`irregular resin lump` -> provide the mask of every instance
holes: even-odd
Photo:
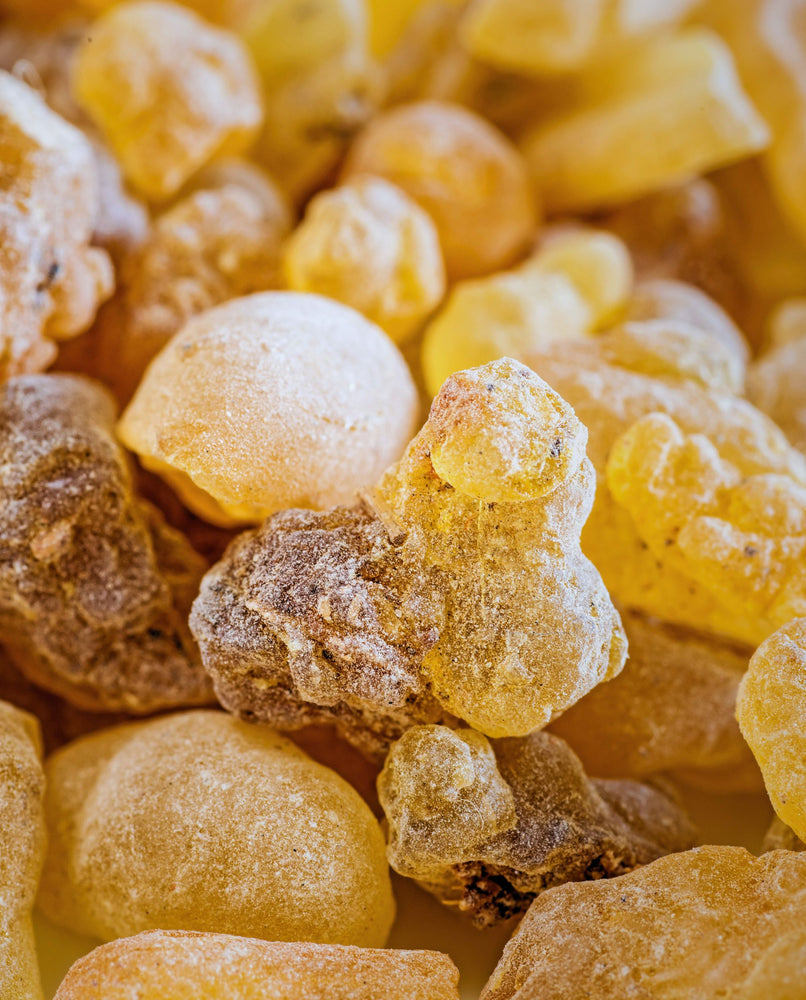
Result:
[[[732,998],[736,1000],[803,1000],[803,961],[806,945],[803,923],[806,912],[806,855],[777,850],[758,859],[740,847],[708,846],[669,856],[616,880],[564,885],[544,894],[534,902],[509,944],[481,995],[481,1000],[562,1000],[584,996],[590,1000],[649,997],[660,1000]]]
[[[803,751],[806,740],[806,617],[788,623],[771,636],[756,650],[741,686],[737,708],[737,715],[742,732],[758,761],[775,811],[801,840],[806,840],[806,756]]]
[[[220,712],[198,710],[106,730],[81,739],[56,752],[48,761],[46,811],[50,843],[37,904],[50,919],[75,931],[107,940],[154,928],[214,931],[276,940],[300,940],[382,947],[393,919],[394,906],[380,828],[363,800],[345,781],[268,728],[251,726]]]
[[[98,711],[150,712],[164,707],[209,701],[212,694],[187,625],[188,609],[205,564],[181,534],[166,525],[159,511],[135,495],[127,456],[114,437],[114,405],[107,391],[85,378],[65,375],[37,375],[12,378],[0,390],[0,641],[25,676],[83,708]]]
[[[294,290],[320,293],[354,307],[382,328],[398,343],[409,337],[439,303],[445,291],[445,276],[438,235],[430,217],[401,189],[378,177],[355,176],[342,186],[317,194],[308,206],[304,220],[289,239],[285,249],[284,268],[289,287]]]
[[[73,336],[90,326],[99,303],[110,296],[115,284],[111,262],[104,250],[89,246],[99,206],[99,181],[92,147],[83,134],[50,110],[36,92],[9,74],[0,70],[0,378],[45,368],[55,359],[55,341]]]
[[[393,108],[375,117],[353,143],[344,168],[346,176],[367,173],[383,177],[404,190],[428,212],[437,227],[449,277],[454,279],[487,273],[505,266],[525,250],[536,226],[536,213],[521,155],[507,138],[482,118],[457,105],[434,101],[423,101]]]
[[[176,4],[141,0],[117,5],[97,20],[77,53],[73,70],[73,87],[78,102],[103,133],[118,158],[128,179],[147,197],[156,201],[173,195],[193,173],[218,155],[235,155],[250,146],[263,119],[258,80],[248,52],[237,36],[209,25],[192,12]]]
[[[75,963],[58,989],[55,1000],[186,1000],[203,996],[209,1000],[424,1000],[458,1000],[458,972],[448,956],[434,951],[381,950],[303,942],[293,943],[269,942],[220,934],[173,931],[152,931],[104,945]]]
[[[0,700],[0,996],[5,1000],[42,1000],[31,917],[45,851],[45,827],[43,807],[45,780],[41,763],[41,737],[38,724],[34,717]]]
[[[486,926],[524,911],[536,895],[563,882],[619,876],[668,852],[688,849],[696,842],[692,826],[680,808],[659,790],[631,781],[590,781],[576,756],[562,739],[547,733],[535,733],[525,738],[490,742],[482,735],[470,729],[451,730],[443,726],[421,726],[410,729],[391,749],[377,784],[389,829],[388,857],[395,871],[412,878],[446,904],[470,915],[477,926]]]
[[[382,331],[351,309],[316,294],[269,292],[230,301],[191,320],[154,359],[118,427],[122,439],[149,467],[164,477],[193,511],[214,523],[229,526],[259,522],[274,511],[296,506],[318,509],[352,501],[357,489],[369,487],[403,449],[413,429],[417,403],[414,385],[403,358]]]
[[[551,730],[568,741],[590,773],[599,777],[645,777],[661,772],[672,772],[678,780],[716,792],[758,791],[762,782],[758,768],[735,720],[737,689],[749,661],[750,651],[682,628],[671,626],[628,612],[621,612],[629,644],[629,658],[621,675],[595,688],[551,724]]]
[[[586,432],[568,405],[530,370],[508,358],[450,377],[433,403],[429,420],[401,459],[359,505],[322,514],[288,511],[269,519],[259,531],[241,536],[205,579],[192,613],[192,626],[221,700],[229,709],[282,726],[298,726],[317,718],[331,718],[369,751],[380,752],[404,729],[415,722],[438,722],[447,711],[491,736],[523,735],[543,725],[623,666],[627,647],[620,621],[594,567],[580,552],[578,538],[594,495],[593,469],[585,455]]]

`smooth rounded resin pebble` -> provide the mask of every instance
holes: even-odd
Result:
[[[292,507],[323,508],[352,501],[358,489],[371,486],[390,462],[398,458],[413,431],[417,408],[416,391],[404,359],[386,335],[354,310],[316,294],[269,292],[237,299],[206,312],[189,322],[154,359],[118,427],[123,442],[172,484],[187,505],[204,518],[225,526],[258,522],[274,511]]]
[[[36,718],[0,700],[0,996],[5,1000],[42,1000],[31,920],[31,915],[45,849],[45,828],[43,810],[44,778],[41,762],[41,736]]]
[[[799,618],[785,625],[766,640],[754,654],[740,688],[737,706],[737,715],[742,732],[758,761],[774,808],[778,815],[802,840],[806,840],[806,696],[806,618]]]
[[[49,919],[72,930],[107,940],[154,928],[214,931],[277,940],[304,940],[375,947],[383,946],[395,913],[382,833],[365,802],[346,782],[270,729],[240,722],[223,713],[199,710],[113,728],[75,741],[52,756],[47,765],[49,847],[38,903]]]
[[[804,993],[803,971],[806,948],[806,854],[775,850],[758,859],[740,847],[707,846],[664,858],[616,880],[564,885],[544,894],[532,904],[483,991],[480,1000],[644,1000],[802,1000]]]
[[[269,942],[220,934],[154,930],[104,945],[77,962],[69,971],[54,1000],[212,1000],[458,1000],[458,972],[448,956],[437,952],[371,949],[326,944]]]

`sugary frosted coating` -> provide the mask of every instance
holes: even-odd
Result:
[[[73,336],[89,326],[99,305],[113,290],[114,278],[109,258],[103,250],[89,246],[99,202],[98,179],[91,145],[81,133],[49,109],[36,92],[6,72],[0,71],[0,298],[0,378],[46,368],[53,360],[57,351],[53,341]]]
[[[589,451],[599,477],[594,509],[583,533],[583,548],[601,572],[610,591],[620,605],[702,631],[717,633],[754,646],[775,627],[749,607],[738,614],[724,602],[721,592],[682,572],[679,559],[669,560],[664,536],[650,552],[626,508],[615,501],[607,482],[608,457],[617,438],[640,419],[652,414],[667,414],[686,435],[703,435],[723,462],[742,470],[743,475],[755,477],[750,489],[774,484],[776,476],[797,494],[806,480],[803,459],[789,446],[780,430],[766,416],[742,399],[721,390],[709,389],[691,378],[692,364],[676,374],[671,366],[665,374],[634,371],[619,356],[618,337],[606,334],[584,342],[555,345],[552,349],[523,359],[569,401],[589,432]],[[710,366],[714,356],[713,339],[691,328],[691,345]],[[674,359],[665,353],[666,364]]]
[[[362,798],[335,773],[312,761],[296,746],[266,727],[255,727],[220,712],[198,710],[113,728],[81,739],[56,752],[48,761],[46,807],[49,847],[37,903],[50,919],[75,931],[108,940],[155,928],[212,931],[278,940],[300,940],[382,947],[395,914],[381,830]]]
[[[536,895],[563,882],[618,876],[671,851],[686,850],[696,842],[693,828],[682,810],[659,790],[632,781],[590,781],[567,743],[550,733],[534,733],[527,738],[490,741],[470,729],[453,730],[443,726],[420,726],[407,731],[390,751],[378,781],[379,795],[389,828],[388,858],[395,871],[413,878],[444,903],[470,915],[477,926],[487,926],[525,910]]]
[[[743,734],[758,761],[774,808],[780,819],[790,827],[801,840],[806,840],[806,757],[803,752],[806,728],[806,618],[799,618],[786,624],[767,639],[756,651],[741,685],[737,705],[737,717]]]
[[[427,387],[433,396],[451,373],[486,363],[502,356],[522,357],[535,350],[543,350],[558,341],[584,338],[622,312],[632,291],[632,266],[626,247],[609,233],[561,228],[546,232],[541,247],[516,269],[460,283],[452,290],[444,307],[427,326],[422,344],[421,361]]]
[[[119,294],[103,311],[84,348],[92,373],[104,378],[122,400],[129,400],[153,356],[193,317],[209,308],[239,296],[281,286],[280,261],[281,244],[291,228],[290,212],[282,193],[265,173],[246,161],[222,160],[198,172],[189,191],[156,219],[146,239],[123,259],[119,273]]]
[[[806,851],[806,844],[784,823],[776,816],[773,820],[765,835],[762,845],[762,853],[777,850]]]
[[[551,730],[568,741],[590,774],[602,777],[644,777],[661,772],[672,772],[676,778],[713,792],[758,791],[762,781],[756,764],[734,718],[738,686],[749,659],[750,651],[629,613],[621,613],[629,644],[629,658],[620,676],[597,687],[552,723]]]
[[[431,219],[404,191],[381,178],[358,175],[337,188],[321,192],[309,204],[303,221],[285,245],[284,270],[290,289],[320,293],[354,307],[382,328],[397,342],[407,339],[439,303],[445,292],[445,275],[438,235]]]
[[[776,851],[757,859],[740,847],[708,846],[668,856],[617,880],[565,885],[544,894],[532,904],[482,993],[482,1000],[563,1000],[584,995],[591,1000],[648,996],[656,1000],[678,1000],[682,997],[803,1000],[804,913],[806,909],[806,855]]]
[[[42,1000],[31,916],[45,851],[45,825],[43,807],[45,780],[41,763],[41,735],[34,717],[0,700],[0,914],[0,995],[6,1000]]]
[[[706,434],[684,432],[670,416],[658,413],[644,416],[614,442],[607,463],[607,486],[616,502],[629,513],[632,524],[657,561],[693,581],[756,629],[759,639],[796,616],[806,614],[806,573],[802,564],[806,549],[806,477],[802,466],[792,460],[792,475],[756,470],[750,460],[729,460]]]
[[[76,963],[61,984],[54,1000],[195,1000],[202,995],[209,1000],[458,1000],[458,972],[448,956],[437,952],[369,949],[326,944],[268,942],[225,935],[174,931],[152,931],[104,945]]]
[[[303,293],[267,292],[234,300],[195,317],[167,344],[150,365],[118,428],[122,441],[174,487],[187,505],[199,515],[223,526],[257,523],[274,511],[296,506],[318,509],[352,501],[358,489],[368,487],[401,452],[412,431],[416,415],[416,392],[407,366],[388,336],[354,310],[320,296]]]
[[[251,144],[263,119],[258,80],[249,55],[237,36],[209,25],[192,12],[176,4],[142,0],[115,5],[94,23],[91,34],[79,49],[74,63],[73,86],[77,101],[105,135],[130,181],[147,197],[156,201],[173,195],[194,172],[218,155],[235,155]]]
[[[525,250],[536,226],[536,212],[521,154],[504,135],[479,116],[457,105],[436,101],[419,101],[387,110],[373,118],[352,144],[344,169],[345,176],[366,172],[386,178],[404,190],[428,212],[437,227],[449,278],[455,279],[488,273],[509,264]]]
[[[205,565],[183,536],[167,526],[157,510],[134,495],[127,457],[114,438],[114,406],[108,392],[85,378],[63,375],[16,376],[0,387],[0,485],[4,498],[0,511],[0,641],[27,677],[85,709],[142,713],[174,705],[201,703],[212,695],[187,624],[187,612]]]
[[[585,211],[621,203],[753,154],[768,144],[768,129],[742,89],[729,48],[716,35],[704,29],[691,29],[648,42],[625,58],[621,53],[595,65],[580,81],[568,111],[537,125],[524,138],[522,147],[541,198],[550,213]]]
[[[221,700],[229,709],[286,727],[329,716],[369,750],[383,751],[402,729],[416,722],[438,722],[447,711],[492,736],[523,735],[542,726],[598,683],[621,670],[626,652],[621,624],[596,571],[579,550],[578,537],[594,495],[593,470],[585,455],[586,432],[567,403],[523,365],[505,359],[450,377],[437,396],[425,427],[362,504],[319,514],[291,510],[269,519],[259,531],[240,537],[205,578],[192,615],[192,626]]]

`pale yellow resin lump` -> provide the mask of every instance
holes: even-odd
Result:
[[[538,191],[549,213],[586,211],[617,204],[746,157],[766,147],[769,131],[742,89],[729,48],[717,36],[703,29],[690,29],[672,37],[653,40],[625,58],[618,55],[584,74],[571,108],[535,126],[525,137],[522,146]]]
[[[679,1000],[690,997],[706,1000],[729,997],[733,1000],[803,1000],[804,917],[806,913],[806,854],[777,850],[758,859],[739,847],[708,846],[668,856],[619,879],[565,885],[542,895],[533,903],[481,994],[482,1000],[566,1000],[583,996],[592,1000],[649,996],[656,1000]]]
[[[780,304],[770,318],[769,329],[769,346],[751,366],[748,373],[747,393],[750,400],[773,419],[782,429],[796,448],[806,455],[806,299],[790,299]]]
[[[458,1000],[458,972],[448,956],[437,952],[373,949],[324,944],[269,942],[220,934],[154,930],[104,945],[77,962],[69,971],[54,1000],[197,1000],[201,995],[210,1000]]]
[[[405,190],[432,218],[438,231],[449,277],[455,279],[488,273],[507,265],[525,251],[538,221],[522,155],[504,135],[478,115],[458,105],[436,101],[419,101],[387,110],[375,117],[355,139],[344,167],[344,177],[364,172],[381,176]]]
[[[758,761],[776,813],[795,833],[801,840],[806,840],[806,721],[806,619],[799,618],[785,625],[767,639],[756,651],[740,688],[737,715],[742,732]]]
[[[438,234],[430,217],[403,190],[380,178],[367,175],[353,177],[346,184],[320,193],[309,203],[304,220],[285,244],[284,267],[289,289],[323,294],[356,308],[388,333],[398,343],[410,337],[442,299],[445,289],[445,275]]]
[[[99,206],[99,182],[92,146],[82,133],[50,110],[38,94],[7,72],[0,72],[0,377],[45,369],[53,360],[57,351],[53,341],[71,337],[90,326],[99,304],[112,293],[114,278],[111,262],[104,250],[89,246]]]
[[[5,1000],[42,1000],[31,916],[45,852],[46,840],[43,804],[45,780],[41,763],[41,735],[36,718],[0,700],[0,996]]]
[[[367,488],[402,451],[413,429],[417,408],[415,388],[402,356],[384,333],[354,310],[316,294],[268,292],[237,299],[201,314],[181,329],[152,362],[119,425],[121,440],[173,486],[184,502],[204,519],[226,526],[258,522],[274,511],[296,506],[318,509],[351,501],[358,489]]]
[[[382,947],[395,913],[380,828],[363,800],[345,781],[268,728],[251,726],[220,712],[195,711],[113,728],[78,740],[55,753],[48,761],[46,809],[50,844],[37,903],[50,919],[75,931],[107,940],[155,928],[215,931],[276,940],[301,940]]]
[[[195,171],[217,156],[238,154],[251,144],[263,119],[258,80],[251,59],[242,42],[233,34],[211,26],[189,10],[176,4],[142,0],[115,6],[95,23],[74,59],[73,84],[77,100],[104,135],[120,161],[128,179],[152,201],[172,196]]]

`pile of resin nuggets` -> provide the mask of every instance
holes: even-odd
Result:
[[[288,996],[457,998],[457,972],[446,955],[382,950],[395,912],[387,863],[483,927],[527,911],[484,997],[675,996],[798,997],[804,956],[806,577],[804,134],[806,55],[797,3],[753,0],[741,14],[721,0],[621,4],[611,0],[476,0],[465,2],[0,0],[0,341],[0,695],[40,716],[48,750],[46,793],[33,720],[0,703],[0,807],[14,848],[2,850],[1,996],[40,998],[30,927],[32,899],[58,924],[110,941],[73,967],[58,997]],[[714,793],[768,790],[777,814],[759,861],[736,847],[703,848],[674,791],[677,781]],[[275,730],[302,730],[300,744],[352,775],[341,734],[377,767],[383,829],[354,788]]]

